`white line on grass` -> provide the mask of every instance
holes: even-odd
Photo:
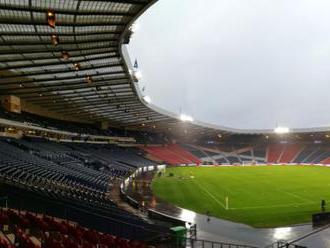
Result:
[[[308,199],[298,195],[294,193],[283,190],[278,190],[281,192],[285,193],[301,200],[305,201],[307,204],[307,202],[309,203],[313,203],[312,201]]]
[[[199,187],[205,192],[215,201],[223,208],[226,209],[225,205],[220,201],[211,193],[204,187],[203,187],[198,183],[195,181],[194,181],[197,186]]]
[[[252,209],[269,208],[288,207],[293,206],[297,206],[312,205],[316,203],[312,203],[310,202],[308,203],[300,203],[284,204],[273,205],[255,206],[248,207],[234,208],[228,208],[231,210],[235,210]]]

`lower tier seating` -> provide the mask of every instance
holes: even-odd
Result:
[[[130,240],[118,237],[110,234],[98,232],[98,231],[80,226],[78,223],[49,216],[42,214],[38,214],[25,211],[20,211],[12,209],[0,209],[0,225],[1,229],[0,238],[0,248],[12,248],[16,247],[25,248],[105,248],[115,247],[120,248],[143,248],[148,246],[142,241]]]
[[[52,142],[42,139],[24,139],[20,140],[3,138],[0,141],[0,186],[1,196],[10,198],[14,208],[29,207],[33,210],[40,208],[49,209],[56,205],[61,211],[54,209],[54,215],[61,217],[75,213],[71,218],[78,219],[87,219],[85,211],[90,212],[98,216],[91,215],[90,219],[84,224],[93,223],[93,227],[125,237],[135,237],[138,228],[140,237],[148,237],[157,228],[144,220],[117,207],[113,202],[110,194],[114,181],[129,175],[131,171],[140,166],[155,165],[151,160],[144,159],[140,151],[134,148],[122,148],[109,145],[81,144]],[[107,225],[112,222],[114,226]]]

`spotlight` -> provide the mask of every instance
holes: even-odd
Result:
[[[129,31],[130,29],[131,33],[134,33],[138,31],[139,27],[140,26],[136,23],[133,23],[129,28]]]
[[[193,122],[193,118],[190,116],[185,114],[181,114],[180,116],[180,120],[184,122]]]
[[[52,45],[57,46],[59,43],[59,39],[57,35],[56,34],[52,34],[51,37],[51,41]]]
[[[66,51],[62,51],[61,55],[62,53],[62,59],[67,60],[71,57],[70,56],[68,52]]]
[[[75,70],[77,71],[80,70],[81,67],[79,63],[74,63],[73,65]]]
[[[136,81],[137,81],[141,80],[142,76],[142,75],[141,71],[134,71],[134,77]]]
[[[274,132],[278,134],[282,134],[289,133],[290,129],[289,131],[289,128],[285,127],[276,127],[274,130]]]
[[[91,76],[86,76],[85,79],[88,84],[94,83],[93,82],[93,80]]]
[[[52,10],[48,10],[47,13],[47,20],[48,24],[51,28],[55,28],[56,21],[55,12]]]
[[[150,96],[146,95],[148,96],[144,96],[143,98],[146,103],[150,104],[151,103],[151,99]]]

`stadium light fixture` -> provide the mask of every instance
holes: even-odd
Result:
[[[66,51],[62,51],[61,55],[62,59],[67,60],[71,57],[70,56],[68,52]]]
[[[180,116],[180,120],[184,122],[192,122],[195,120],[190,116],[185,114],[181,114]]]
[[[55,28],[56,22],[55,12],[52,10],[48,10],[47,13],[47,20],[48,24],[51,28]]]
[[[51,37],[51,42],[53,46],[57,46],[59,43],[59,39],[57,35],[56,34],[52,34]]]
[[[75,70],[78,71],[79,71],[81,67],[79,63],[74,63],[73,65]]]
[[[93,83],[93,80],[91,76],[86,76],[85,79],[85,81],[89,84]]]
[[[141,78],[142,80],[142,75],[141,71],[137,70],[135,71],[134,72],[134,77],[138,82]]]
[[[290,129],[289,131],[289,128],[285,127],[276,127],[274,130],[275,133],[278,134],[284,134],[289,133]]]
[[[138,31],[139,27],[140,26],[136,23],[133,23],[129,28],[129,31],[130,29],[131,33],[134,33]]]
[[[146,103],[150,104],[151,103],[151,99],[150,96],[147,95],[143,97],[143,99]]]

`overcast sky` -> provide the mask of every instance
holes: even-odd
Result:
[[[160,0],[138,20],[138,29],[131,41],[129,48],[132,60],[137,58],[142,75],[141,86],[145,86],[145,93],[150,96],[154,104],[177,113],[181,111],[201,121],[237,128],[273,128],[277,125],[286,126],[292,128],[325,126],[330,124],[330,0]]]

